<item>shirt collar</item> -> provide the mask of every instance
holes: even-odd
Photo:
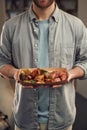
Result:
[[[54,12],[51,17],[51,19],[52,17],[54,21],[58,22],[59,21],[60,9],[59,9],[57,4],[56,3],[56,7]],[[34,21],[36,21],[36,16],[32,10],[32,4],[29,9],[29,17],[31,22]]]
[[[60,10],[57,4],[56,3],[56,7],[54,12],[51,17],[53,17],[53,18],[57,23],[59,20]]]

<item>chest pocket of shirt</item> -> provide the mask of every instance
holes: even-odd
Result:
[[[68,68],[69,69],[73,67],[75,54],[74,53],[74,47],[70,46],[66,47],[63,47],[61,50],[61,66],[64,67]]]

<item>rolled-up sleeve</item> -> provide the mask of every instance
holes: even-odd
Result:
[[[11,57],[12,53],[11,54],[12,50],[11,47],[12,49],[11,44],[11,43],[9,35],[8,26],[7,28],[6,22],[3,27],[0,39],[0,67],[1,67],[7,64],[11,64],[12,62],[12,55]]]
[[[84,70],[85,74],[82,78],[79,79],[83,79],[87,78],[87,29],[81,21],[79,28],[77,29],[76,30],[76,58],[74,67],[77,66],[78,66]]]

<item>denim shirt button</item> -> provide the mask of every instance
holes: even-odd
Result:
[[[36,91],[36,89],[33,90]]]
[[[34,59],[35,62],[39,61],[37,60],[39,59]]]
[[[36,47],[39,45],[35,44],[33,45]]]
[[[36,29],[34,29],[34,32],[36,32]]]
[[[35,106],[37,105],[36,101],[35,104],[34,102]]]

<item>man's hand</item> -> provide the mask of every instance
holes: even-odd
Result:
[[[85,73],[83,69],[79,67],[76,67],[68,71],[68,82],[74,79],[77,79],[82,77],[86,74]]]
[[[20,73],[20,69],[16,69],[18,70],[15,70],[14,76],[14,80],[18,82],[19,81],[20,81],[19,75]]]
[[[84,72],[83,69],[80,68],[80,67],[76,67],[68,71],[68,77],[66,83],[67,83],[74,79],[80,78],[84,76]],[[54,85],[53,88],[58,88],[63,86],[65,84],[62,84],[58,85]]]
[[[21,83],[23,82],[20,82],[20,74],[22,71],[22,69],[17,69],[14,74],[14,77],[15,81],[16,81],[24,87],[22,88],[35,88],[32,86],[25,86]]]
[[[59,71],[61,72],[57,71],[54,73],[54,82],[60,82],[62,83],[58,85],[54,85],[51,87],[56,88],[62,87],[66,82],[67,84],[68,78],[68,72],[64,71]]]

